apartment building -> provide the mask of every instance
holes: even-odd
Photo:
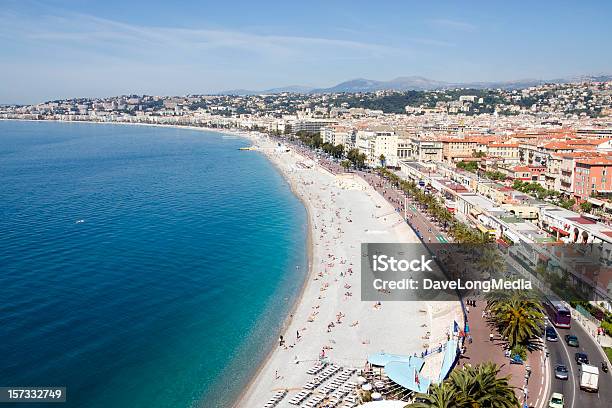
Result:
[[[575,161],[574,182],[574,196],[584,201],[592,195],[606,195],[612,193],[612,159],[605,157],[597,158],[580,158]]]
[[[367,156],[367,166],[375,167],[381,164],[380,160],[381,154],[385,159],[385,165],[393,167],[398,167],[398,159],[397,155],[398,149],[398,135],[391,129],[387,127],[382,127],[374,129],[358,130],[355,139],[355,147]]]
[[[453,163],[469,157],[473,157],[475,152],[487,152],[487,145],[493,141],[496,137],[489,137],[485,136],[477,137],[474,136],[461,139],[462,138],[447,138],[441,139],[443,160],[449,163]]]
[[[302,131],[310,133],[316,133],[320,134],[321,129],[328,126],[334,125],[338,123],[336,120],[326,119],[300,119],[295,121],[291,124],[292,134]]]
[[[443,142],[436,140],[430,140],[424,139],[412,138],[408,141],[409,149],[409,159],[416,160],[422,162],[441,162],[443,159]]]
[[[333,145],[343,145],[347,151],[355,146],[355,131],[351,128],[346,126],[338,125],[333,126],[328,126],[321,128],[321,134],[323,143],[330,143]]]
[[[500,143],[492,142],[487,145],[487,151],[486,149],[487,156],[497,157],[502,158],[505,164],[517,164],[519,161],[519,144],[515,143]]]

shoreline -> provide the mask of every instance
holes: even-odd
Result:
[[[287,315],[282,320],[280,334],[285,334],[292,322],[294,314],[303,298],[307,285],[314,271],[313,266],[313,231],[312,209],[307,199],[300,193],[291,177],[286,174],[281,167],[266,151],[259,148],[256,143],[269,136],[253,131],[244,131],[192,126],[139,123],[119,122],[77,121],[24,119],[0,119],[4,121],[37,122],[78,123],[110,125],[125,125],[170,128],[215,132],[224,135],[236,136],[249,141],[255,152],[264,156],[273,166],[289,186],[293,194],[303,205],[307,214],[307,231],[306,238],[307,260],[307,271],[301,284],[299,292],[292,303]],[[238,406],[248,391],[254,384],[266,365],[272,357],[275,350],[276,341],[267,345],[267,351],[261,361],[240,392],[234,398],[231,406]]]
[[[292,192],[302,203],[307,213],[307,235],[306,240],[308,269],[305,275],[298,294],[293,302],[288,315],[283,319],[280,334],[285,336],[292,322],[296,311],[304,296],[309,281],[314,273],[313,257],[314,253],[314,233],[312,216],[313,212],[307,199],[297,189],[293,181],[273,159],[266,152],[259,149],[256,144],[263,137],[251,133],[243,136],[252,142],[256,152],[265,156],[268,161],[273,165],[285,181],[289,185]],[[274,354],[276,341],[269,345],[269,346],[264,358],[258,365],[253,374],[231,404],[232,408],[240,405],[250,390],[255,384],[265,367],[269,362]]]

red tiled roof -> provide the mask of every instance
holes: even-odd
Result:
[[[580,158],[576,160],[576,164],[584,164],[594,166],[612,166],[612,159],[608,157],[596,157],[594,158]]]

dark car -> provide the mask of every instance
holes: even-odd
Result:
[[[569,334],[565,336],[565,339],[568,346],[573,347],[579,347],[579,343],[578,338],[574,335],[569,335]]]
[[[554,342],[558,341],[558,336],[554,328],[550,327],[547,327],[545,332],[545,336],[547,341]]]
[[[578,352],[576,353],[575,354],[575,359],[577,364],[579,365],[584,364],[588,364],[589,362],[588,357],[586,353]]]
[[[557,364],[555,368],[555,378],[562,380],[567,380],[568,378],[568,370],[566,366],[562,364]]]

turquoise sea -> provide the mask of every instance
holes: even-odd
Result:
[[[0,121],[0,386],[66,386],[68,402],[61,407],[174,407],[224,407],[231,404],[277,339],[280,327],[303,283],[307,262],[307,218],[305,209],[273,165],[257,152],[237,151],[250,142],[231,136],[193,130],[121,125]]]

